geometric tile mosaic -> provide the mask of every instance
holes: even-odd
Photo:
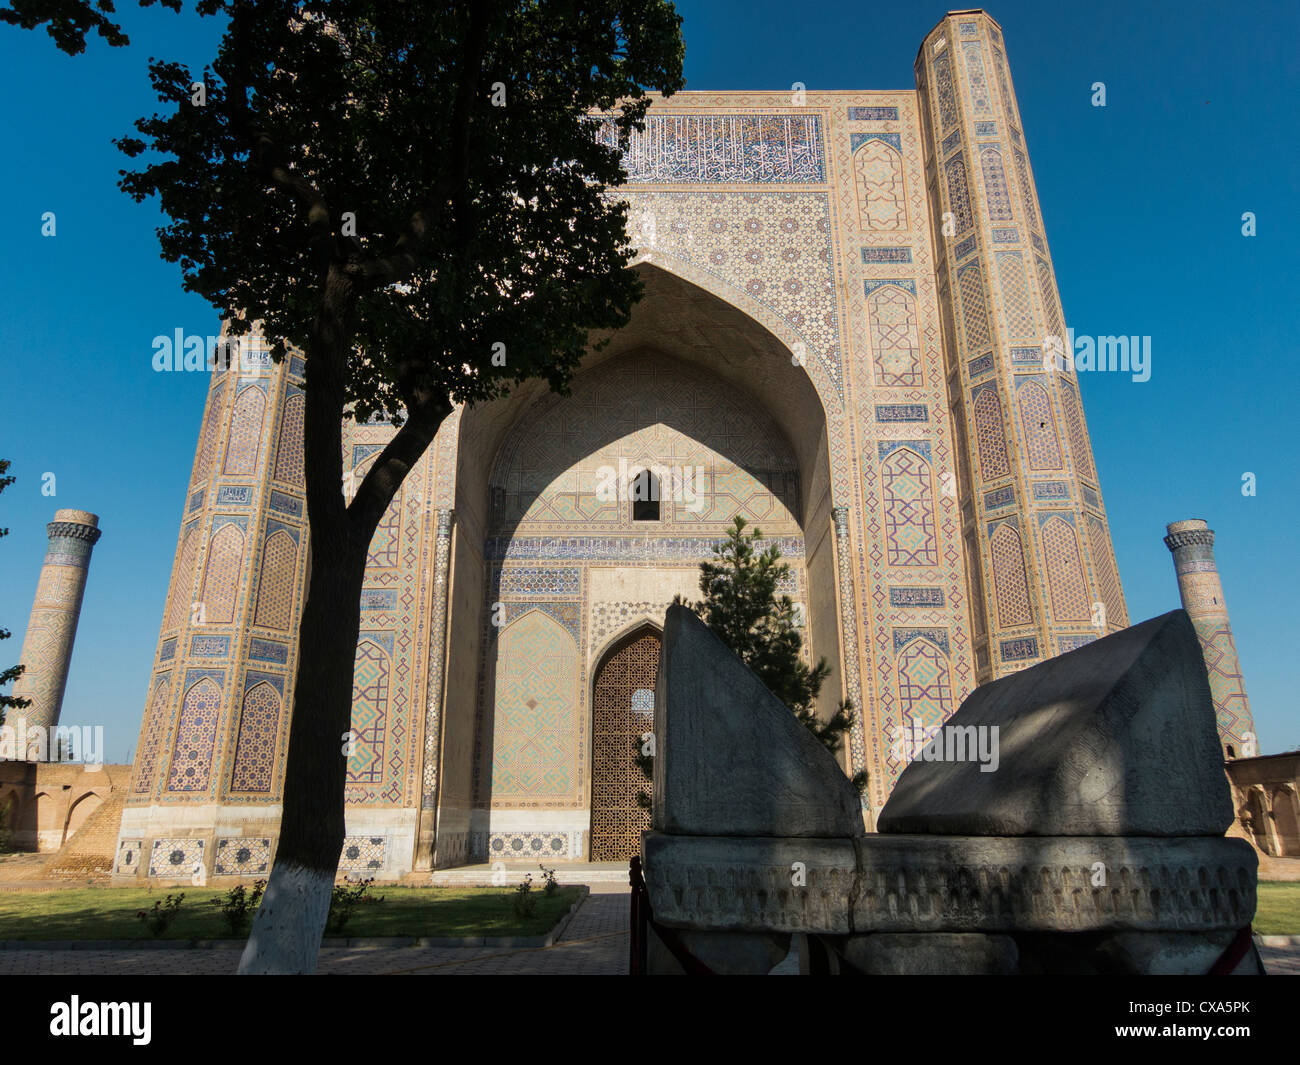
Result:
[[[372,874],[384,868],[386,860],[386,837],[349,836],[345,838],[338,866],[339,872],[368,873]]]
[[[189,878],[203,869],[205,840],[195,838],[161,838],[153,840],[149,868],[149,877],[181,878]]]
[[[304,484],[303,461],[303,425],[305,397],[301,394],[291,394],[285,399],[274,477],[291,485],[300,487]]]
[[[890,145],[883,136],[873,136],[854,152],[854,163],[858,186],[859,229],[870,232],[896,232],[907,229],[906,191],[903,178],[903,164],[898,150]]]
[[[500,634],[493,705],[494,737],[492,747],[491,792],[495,801],[507,806],[544,797],[553,800],[575,794],[577,685],[576,648],[570,636],[548,616],[534,610],[511,624]]]
[[[191,686],[185,694],[175,740],[167,788],[169,792],[207,791],[216,735],[216,727],[222,700],[221,686],[210,676],[204,676]]]
[[[561,860],[579,856],[571,854],[569,833],[564,832],[492,832],[488,839],[486,860],[526,860],[534,858],[541,860]]]
[[[134,874],[140,867],[143,841],[139,839],[124,839],[119,841],[113,871],[117,874]]]
[[[891,284],[887,287],[878,288],[868,296],[868,308],[872,331],[872,345],[877,385],[884,387],[914,387],[922,383],[921,355],[914,296]]]
[[[935,566],[939,563],[935,528],[933,479],[930,464],[909,447],[893,451],[882,463],[881,473],[890,566]]]
[[[1052,404],[1046,390],[1035,381],[1023,381],[1017,391],[1017,402],[1019,410],[1030,470],[1056,470],[1062,468],[1062,461]]]
[[[988,214],[991,219],[1007,221],[1014,217],[1000,153],[995,146],[989,145],[980,151],[980,162],[988,205]]]
[[[250,876],[267,874],[270,868],[271,840],[266,837],[225,837],[216,840],[214,875],[243,875]]]
[[[1059,514],[1041,517],[1039,533],[1049,581],[1053,617],[1057,621],[1089,621],[1092,616],[1092,604],[1088,591],[1078,539],[1073,525]]]
[[[1031,623],[1033,615],[1030,603],[1022,542],[1018,531],[1012,522],[1003,522],[997,526],[991,537],[995,596],[998,608],[998,620],[1001,627],[1008,628]]]
[[[995,254],[1006,313],[1006,326],[1010,336],[1016,338],[1032,338],[1038,334],[1032,299],[1028,287],[1023,260],[1019,252],[1001,251]]]
[[[269,792],[271,788],[281,706],[281,678],[268,676],[259,679],[259,675],[250,673],[246,681],[250,686],[243,698],[230,787],[234,791]]]
[[[226,474],[247,475],[255,472],[261,441],[267,394],[254,385],[244,388],[238,395],[235,403],[230,433],[222,472]]]
[[[987,81],[983,62],[981,45],[976,41],[965,41],[960,45],[966,67],[972,113],[978,117],[987,117],[993,114]]]
[[[352,702],[352,716],[353,748],[347,764],[348,783],[359,784],[374,783],[383,779],[385,722],[391,665],[389,656],[379,644],[369,639],[362,639],[357,645]]]

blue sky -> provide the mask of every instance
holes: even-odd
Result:
[[[1295,450],[1297,297],[1293,290],[1300,169],[1295,101],[1300,95],[1299,16],[1295,3],[1108,2],[1064,6],[1025,0],[988,9],[1002,24],[1067,319],[1080,335],[1151,335],[1154,372],[1144,384],[1116,374],[1084,375],[1083,394],[1130,613],[1137,620],[1178,606],[1176,582],[1162,537],[1168,521],[1203,516],[1218,533],[1217,555],[1263,752],[1300,747],[1297,712],[1300,476]],[[15,632],[0,648],[0,666],[17,660],[44,549],[44,526],[59,506],[96,511],[106,532],[95,551],[62,719],[69,724],[104,724],[108,759],[123,761],[136,740],[206,384],[204,375],[153,373],[151,340],[158,334],[217,332],[216,313],[181,290],[178,270],[157,257],[155,207],[133,203],[115,188],[122,159],[109,142],[155,108],[144,65],[151,54],[201,66],[218,39],[214,23],[123,5],[132,48],[112,51],[96,41],[78,58],[65,57],[43,36],[0,26],[0,130],[7,153],[0,180],[7,236],[0,262],[0,375],[5,403],[0,450],[20,480],[0,497],[0,522],[12,531],[0,544],[0,622]],[[947,8],[923,3],[868,5],[831,0],[795,6],[787,0],[680,2],[685,21],[688,89],[733,89],[911,89],[918,43]],[[1089,103],[1095,81],[1107,84],[1107,107]],[[39,234],[45,211],[56,213],[56,237]],[[1240,234],[1245,211],[1257,214],[1257,236]],[[1241,495],[1246,471],[1257,476],[1257,495]],[[56,497],[40,494],[46,472],[56,475]]]

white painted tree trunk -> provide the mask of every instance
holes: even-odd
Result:
[[[320,945],[327,919],[334,880],[332,875],[291,863],[276,862],[272,870],[237,971],[239,975],[312,974],[316,969]]]

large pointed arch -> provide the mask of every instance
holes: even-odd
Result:
[[[635,268],[645,287],[643,299],[634,307],[630,323],[618,332],[593,334],[592,341],[606,345],[583,361],[582,373],[633,351],[649,349],[702,368],[769,413],[796,453],[803,485],[807,486],[807,507],[815,505],[811,494],[832,489],[836,503],[847,503],[853,478],[849,451],[829,448],[828,440],[844,438],[842,400],[818,353],[810,352],[796,329],[756,300],[694,264],[656,252],[653,263],[642,261]],[[522,412],[550,391],[543,381],[530,378],[502,399],[461,411],[456,463],[456,510],[463,517],[487,503],[486,482],[493,457]]]
[[[855,692],[856,676],[841,678],[841,600],[852,593],[831,508],[852,502],[852,454],[837,381],[820,352],[808,350],[795,327],[718,276],[657,250],[635,266],[646,288],[625,329],[592,337],[595,345],[576,374],[569,397],[553,396],[543,381],[527,380],[502,399],[459,410],[453,449],[440,433],[438,461],[454,471],[454,533],[450,551],[449,638],[438,722],[438,849],[473,857],[567,846],[571,857],[586,856],[592,814],[591,703],[595,670],[611,642],[662,608],[664,594],[693,595],[698,586],[697,541],[721,537],[732,513],[695,524],[668,505],[654,531],[602,514],[597,521],[573,500],[557,508],[554,491],[585,494],[592,452],[576,443],[567,451],[548,437],[545,461],[539,434],[558,422],[600,444],[605,406],[595,405],[592,418],[565,415],[567,403],[585,402],[593,381],[627,381],[646,390],[645,422],[622,418],[606,442],[636,441],[626,458],[629,471],[656,460],[639,452],[642,426],[652,437],[687,450],[702,442],[730,464],[718,494],[745,501],[762,494],[737,488],[758,481],[773,508],[759,523],[766,534],[789,538],[793,591],[807,606],[805,636],[814,660],[825,656],[832,670],[822,690],[829,704]],[[568,633],[577,659],[573,718],[578,724],[579,775],[565,795],[521,792],[501,762],[514,757],[500,684],[511,672],[512,645],[531,609]],[[600,537],[625,544],[628,537],[664,541],[662,555],[638,557],[654,582],[636,584],[636,564],[621,565]],[[678,416],[685,410],[715,410],[683,403],[680,392],[692,389],[725,397],[714,418]],[[742,424],[761,425],[773,461],[757,461],[741,444]],[[529,500],[546,491],[545,510],[529,511]]]

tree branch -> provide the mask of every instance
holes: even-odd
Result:
[[[452,408],[450,398],[440,396],[417,409],[408,411],[408,418],[376,459],[357,490],[347,512],[353,535],[364,540],[368,544],[384,513],[407,475],[425,452]]]

